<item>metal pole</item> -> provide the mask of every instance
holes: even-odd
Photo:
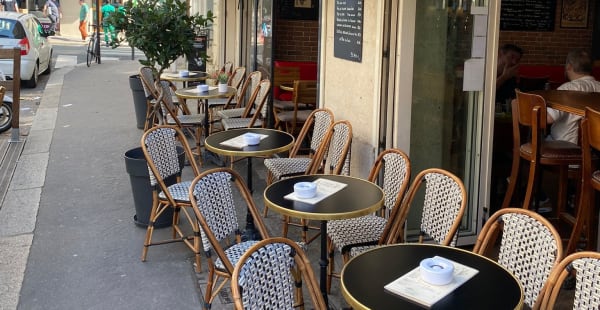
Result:
[[[96,17],[97,22],[96,33],[96,39],[97,49],[98,64],[101,64],[100,45],[101,47],[100,40],[101,19],[101,5],[102,1],[101,0],[97,0],[96,5],[96,13],[97,19]]]

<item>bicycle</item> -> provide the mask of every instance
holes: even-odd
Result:
[[[99,58],[98,57],[100,49],[100,45],[98,40],[97,39],[97,25],[93,24],[92,23],[93,30],[92,34],[89,37],[90,39],[88,43],[87,52],[87,56],[86,63],[89,68],[92,61],[98,63]]]

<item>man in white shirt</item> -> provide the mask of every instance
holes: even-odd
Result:
[[[582,49],[577,49],[570,52],[567,56],[565,68],[565,74],[569,81],[560,86],[557,90],[567,90],[589,92],[600,92],[600,82],[595,80],[592,74],[593,62],[589,53]],[[547,123],[552,125],[549,139],[566,141],[578,144],[578,135],[580,116],[550,108],[547,108]]]

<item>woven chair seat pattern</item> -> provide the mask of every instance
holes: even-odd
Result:
[[[237,215],[232,192],[230,185],[231,174],[224,172],[218,172],[207,176],[201,179],[194,188],[194,195],[199,202],[198,207],[200,211],[204,216],[209,227],[216,239],[222,241],[240,230],[237,219]],[[203,235],[202,241],[205,252],[210,252],[212,246],[209,240]]]
[[[310,164],[311,160],[310,158],[270,158],[264,160],[264,164],[266,168],[270,171],[275,179],[280,179],[284,177],[289,175],[293,175],[304,174],[306,170]]]
[[[574,260],[571,265],[576,271],[576,285],[573,309],[600,309],[600,260],[592,258],[579,258],[581,259]]]
[[[551,231],[537,220],[526,215],[513,213],[502,214],[503,230],[501,245],[498,260],[499,263],[513,273],[523,286],[524,290],[525,304],[532,306],[535,302],[547,279],[555,262],[558,247]]]
[[[178,119],[182,125],[203,125],[205,115],[202,113],[199,114],[183,115],[178,115]],[[175,125],[178,123],[171,117],[173,116],[168,115],[167,118],[167,124],[171,125]]]
[[[225,130],[243,128],[248,128],[253,120],[250,118],[230,118],[228,119],[222,119],[221,121],[222,125]],[[263,121],[259,119],[257,119],[254,123],[252,127],[262,127],[263,125]]]
[[[254,252],[242,266],[238,282],[243,291],[242,300],[245,309],[294,309],[294,278],[291,272],[291,268],[295,267],[294,256],[291,247],[285,244],[273,243],[265,246]]]
[[[340,220],[336,220],[328,222],[327,231],[328,236],[340,252],[348,245],[358,244],[378,241],[384,229],[388,219],[373,215],[362,216],[362,217]]]
[[[160,175],[163,180],[169,177],[179,173],[180,169],[179,164],[177,160],[171,160],[178,157],[176,146],[176,140],[175,136],[176,132],[174,129],[165,129],[154,131],[147,136],[148,145],[153,146],[148,148],[148,151]],[[157,180],[149,166],[148,167],[150,179],[150,185],[153,186],[157,185]]]
[[[178,202],[189,202],[189,189],[191,185],[191,181],[182,181],[184,182],[177,183],[169,186],[168,188],[169,192],[173,198],[174,199]],[[161,199],[167,199],[165,193],[161,191],[157,196]]]
[[[426,233],[435,240],[438,244],[442,244],[446,238],[450,229],[458,215],[462,201],[462,191],[458,184],[451,178],[445,175],[437,173],[430,173],[425,176],[427,182],[424,200],[424,205],[422,213],[421,231]],[[451,247],[456,245],[457,233],[450,243]]]
[[[241,118],[245,110],[245,108],[231,108],[233,109],[229,109],[217,111],[217,113],[222,119],[237,118]],[[252,114],[255,112],[253,108],[252,112]]]
[[[247,250],[259,241],[253,240],[249,240],[251,241],[246,241],[233,245],[225,250],[225,253],[229,261],[234,265],[238,262],[240,258]],[[225,272],[225,267],[221,259],[217,258],[214,263],[215,264],[215,268]]]

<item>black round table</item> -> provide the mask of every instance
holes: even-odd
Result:
[[[252,157],[257,156],[263,156],[277,154],[291,149],[295,140],[293,136],[286,132],[272,129],[252,128],[246,128],[242,129],[235,129],[223,131],[211,134],[205,140],[205,148],[210,151],[216,153],[229,156],[238,156],[247,157],[247,176],[246,183],[250,191],[253,192],[252,169]],[[267,137],[261,140],[258,145],[246,146],[242,148],[237,148],[221,144],[226,141],[240,136],[247,133],[251,133],[267,135]],[[256,239],[258,235],[254,227],[253,218],[248,211],[247,218],[246,229],[244,233],[244,238],[248,240],[252,239]]]
[[[355,309],[423,309],[424,307],[408,300],[388,292],[384,290],[384,286],[416,268],[423,259],[435,256],[440,256],[479,270],[477,274],[433,305],[430,309],[521,309],[523,305],[523,289],[519,281],[507,270],[495,262],[483,256],[458,248],[427,244],[396,244],[398,245],[383,246],[363,253],[350,260],[344,267],[341,274],[341,287],[345,300]]]
[[[281,180],[272,184],[265,189],[264,196],[266,206],[281,214],[304,219],[320,220],[321,241],[320,276],[320,288],[326,302],[328,301],[326,288],[327,268],[328,263],[327,254],[327,220],[337,220],[358,217],[374,212],[383,206],[384,194],[380,187],[369,181],[349,176],[333,175],[304,175]],[[347,184],[344,188],[314,204],[310,204],[284,198],[287,195],[293,192],[294,184],[298,182],[313,182],[320,178]]]

